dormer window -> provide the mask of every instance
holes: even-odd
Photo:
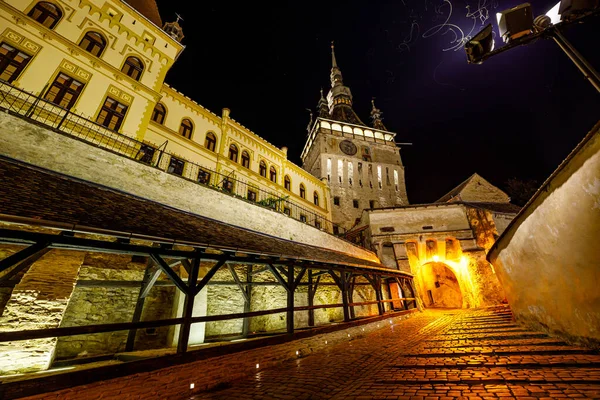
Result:
[[[55,5],[51,3],[47,2],[38,2],[27,15],[39,23],[52,30],[58,22],[62,18],[62,13],[60,9]]]

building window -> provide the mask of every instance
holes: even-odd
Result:
[[[299,189],[300,197],[304,198],[305,200],[306,196],[306,190],[304,185],[302,184],[300,184]]]
[[[104,126],[111,130],[118,131],[123,121],[128,107],[109,97],[107,97],[96,120],[99,124]]]
[[[249,153],[246,150],[242,151],[241,160],[241,162],[242,166],[246,168],[250,168],[250,157]]]
[[[98,32],[90,31],[89,33],[88,31],[79,44],[80,47],[94,55],[100,57],[103,51],[106,46],[106,41],[102,35]]]
[[[342,160],[338,160],[338,166],[337,170],[338,178],[339,183],[342,183],[343,177],[343,162]]]
[[[321,222],[319,220],[315,220],[315,227],[319,229],[321,229]]]
[[[284,207],[283,211],[284,213],[285,214],[289,216],[291,215],[291,209],[288,207]]]
[[[45,99],[65,109],[70,109],[78,98],[83,88],[84,84],[63,73],[59,73],[45,95]]]
[[[17,78],[32,57],[5,43],[0,43],[0,79],[5,81],[11,83]]]
[[[287,174],[284,178],[284,188],[289,191],[291,191],[291,180],[289,176]]]
[[[53,29],[62,16],[62,13],[59,8],[55,5],[51,3],[47,2],[39,2],[34,6],[28,14],[28,16],[48,28]]]
[[[332,166],[332,162],[331,158],[328,158],[327,161],[327,178],[328,182],[331,182]]]
[[[377,166],[377,174],[379,189],[382,189],[382,170],[381,166]]]
[[[181,176],[183,175],[184,166],[185,162],[184,161],[174,157],[171,157],[167,171],[169,173]]]
[[[154,156],[155,152],[156,149],[150,146],[145,144],[141,144],[140,151],[139,150],[140,155],[141,155],[139,160],[142,162],[147,164],[151,164]]]
[[[314,194],[313,199],[314,197],[314,204],[317,206],[319,206],[319,196],[317,192],[315,190]]]
[[[138,82],[144,68],[142,62],[136,57],[131,56],[126,59],[122,69],[122,72]]]
[[[211,174],[207,171],[202,169],[199,169],[198,174],[197,181],[202,184],[207,185],[210,183]]]
[[[233,191],[233,181],[227,177],[223,179],[222,183],[222,187],[223,191],[230,193]]]
[[[276,183],[277,181],[277,174],[276,170],[274,166],[271,166],[270,169],[269,177],[271,181]]]
[[[369,205],[370,209],[374,209],[375,207],[375,201],[373,200],[369,200]]]
[[[348,162],[348,182],[351,187],[353,184],[353,164],[352,162]]]
[[[248,189],[247,198],[249,200],[255,202],[257,199],[257,192],[252,190]]]
[[[307,222],[307,218],[306,215],[302,214],[300,216],[300,221],[305,223]]]
[[[259,164],[259,172],[261,176],[266,177],[267,169],[266,163],[265,163],[262,159]]]
[[[214,152],[216,147],[216,137],[212,132],[208,132],[206,135],[205,142],[205,147],[209,150]]]
[[[359,200],[355,199],[353,201],[353,207],[358,209],[359,207]]]
[[[398,171],[396,170],[394,170],[394,178],[395,190],[398,191],[399,189],[399,178]]]
[[[339,206],[340,204],[340,198],[339,196],[335,196],[334,199],[334,205]]]
[[[238,161],[238,149],[236,145],[235,144],[231,144],[229,148],[229,151],[228,158],[233,161],[236,162]]]
[[[193,130],[193,126],[192,121],[186,118],[184,119],[183,119],[180,125],[179,132],[182,136],[186,138],[191,139],[192,134]]]
[[[152,113],[151,120],[159,124],[163,124],[166,114],[166,110],[165,106],[160,103],[157,103]]]
[[[389,173],[389,169],[390,168],[386,167],[386,185],[390,186],[391,185]]]
[[[339,235],[339,226],[335,225],[333,225],[333,234],[335,235]]]

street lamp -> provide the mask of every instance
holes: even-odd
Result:
[[[539,16],[534,19],[531,4],[525,3],[497,14],[497,18],[500,35],[507,44],[499,49],[494,50],[494,41],[492,25],[488,25],[464,45],[468,63],[480,64],[490,57],[518,46],[528,44],[540,37],[552,38],[565,53],[574,63],[595,88],[600,92],[600,75],[567,40],[562,33],[562,29],[576,23],[580,23],[588,19],[600,16],[600,0],[561,0],[548,14]]]

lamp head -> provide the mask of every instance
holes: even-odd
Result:
[[[482,64],[484,56],[493,51],[494,47],[493,29],[490,23],[486,27],[465,44],[465,50],[467,55],[468,63],[477,64]]]
[[[579,15],[584,14],[598,8],[600,4],[600,0],[561,0],[559,9],[559,13],[561,16],[561,20],[567,20],[578,17]]]
[[[506,43],[532,33],[533,23],[533,14],[531,5],[529,3],[525,3],[507,10],[505,10],[497,14],[497,18],[500,35]]]

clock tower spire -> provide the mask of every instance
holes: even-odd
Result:
[[[336,60],[334,43],[332,42],[331,46],[332,56],[332,65],[330,77],[331,81],[331,88],[327,97],[330,113],[330,118],[342,122],[346,122],[361,125],[365,125],[356,114],[352,108],[353,100],[350,88],[343,84],[342,74]]]

